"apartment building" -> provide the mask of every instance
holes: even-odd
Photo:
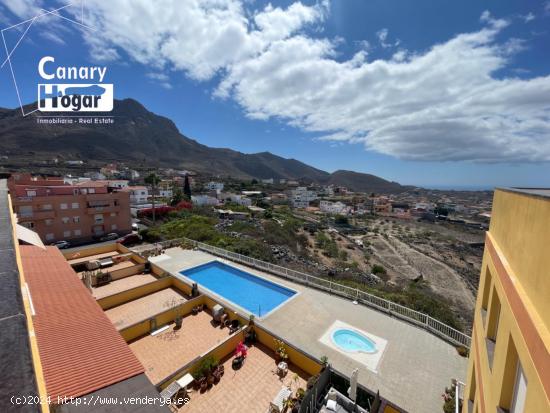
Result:
[[[495,191],[490,228],[487,233],[474,321],[463,413],[506,412],[513,413],[550,411],[550,233],[550,190],[524,189],[500,189]]]
[[[318,199],[317,191],[310,190],[306,187],[298,187],[290,192],[290,197],[291,203],[294,208],[307,208],[310,202],[314,200]]]
[[[113,232],[124,234],[131,232],[131,222],[128,192],[109,187],[105,181],[85,181],[73,185],[65,183],[63,179],[41,178],[32,177],[28,174],[13,174],[8,183],[14,211],[20,224],[38,233],[45,244],[63,240],[85,241]]]

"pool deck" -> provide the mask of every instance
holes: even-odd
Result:
[[[372,391],[380,390],[381,396],[412,413],[428,413],[441,411],[442,407],[441,395],[454,378],[465,381],[467,365],[467,359],[459,356],[455,348],[451,345],[425,330],[362,305],[354,305],[351,301],[238,264],[201,251],[173,248],[167,250],[165,254],[153,260],[160,268],[181,279],[179,271],[217,259],[251,273],[300,292],[297,296],[257,322],[259,324],[310,354],[319,358],[325,354],[335,369],[349,376],[354,368],[359,368],[359,382]],[[375,373],[343,353],[325,345],[319,340],[337,319],[386,340],[387,344]],[[230,302],[224,304],[231,306]]]

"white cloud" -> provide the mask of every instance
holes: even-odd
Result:
[[[523,22],[527,23],[535,19],[535,15],[531,12],[530,12],[525,15],[520,15],[520,17],[525,21]]]
[[[488,11],[481,15],[482,28],[474,32],[458,34],[423,51],[396,50],[388,59],[368,60],[366,50],[361,50],[346,61],[339,52],[340,41],[323,37],[321,28],[329,10],[326,1],[309,6],[296,2],[285,8],[271,6],[253,11],[254,4],[237,0],[184,0],[164,0],[161,5],[145,0],[88,0],[90,24],[100,30],[86,37],[94,56],[109,59],[132,60],[149,66],[151,73],[183,72],[194,81],[215,81],[214,97],[236,101],[248,117],[258,119],[275,118],[332,142],[360,142],[368,149],[403,159],[432,161],[519,162],[550,161],[550,75],[522,79],[505,73],[511,59],[527,45],[523,40],[506,37],[503,31],[510,22],[492,16]],[[396,47],[399,42],[391,40],[387,28],[377,33],[379,44]]]

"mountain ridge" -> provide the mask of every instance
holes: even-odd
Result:
[[[298,160],[284,158],[266,151],[252,154],[243,153],[229,148],[215,148],[206,146],[180,132],[173,121],[150,111],[138,101],[130,99],[115,100],[113,110],[109,115],[114,117],[114,124],[39,124],[36,112],[23,118],[19,109],[0,108],[0,154],[9,157],[23,156],[31,152],[39,158],[61,157],[65,159],[80,159],[94,161],[113,159],[132,164],[141,163],[145,165],[190,169],[204,174],[229,176],[242,179],[292,179],[321,184],[331,184],[345,186],[355,191],[384,193],[405,191],[409,188],[370,174],[341,170],[330,173],[306,164]],[[89,112],[85,116],[100,116],[105,114]],[[32,111],[36,104],[29,104],[25,111]],[[56,117],[66,115],[60,112]]]

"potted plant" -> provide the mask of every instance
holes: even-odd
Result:
[[[175,325],[174,329],[177,330],[181,328],[183,319],[182,309],[181,304],[177,299],[173,297],[165,302],[164,305],[166,307],[170,310],[173,310],[175,313],[175,317],[174,319]]]
[[[300,401],[302,401],[305,396],[305,389],[304,389],[301,387],[299,387],[296,391],[296,398]]]
[[[295,401],[291,396],[283,401],[283,412],[291,412],[295,404]]]
[[[324,371],[328,365],[328,357],[325,355],[320,358],[321,366],[321,371]]]
[[[282,361],[286,361],[288,359],[288,355],[285,344],[282,340],[275,339],[276,346],[275,347],[276,360],[277,362],[278,363]]]

